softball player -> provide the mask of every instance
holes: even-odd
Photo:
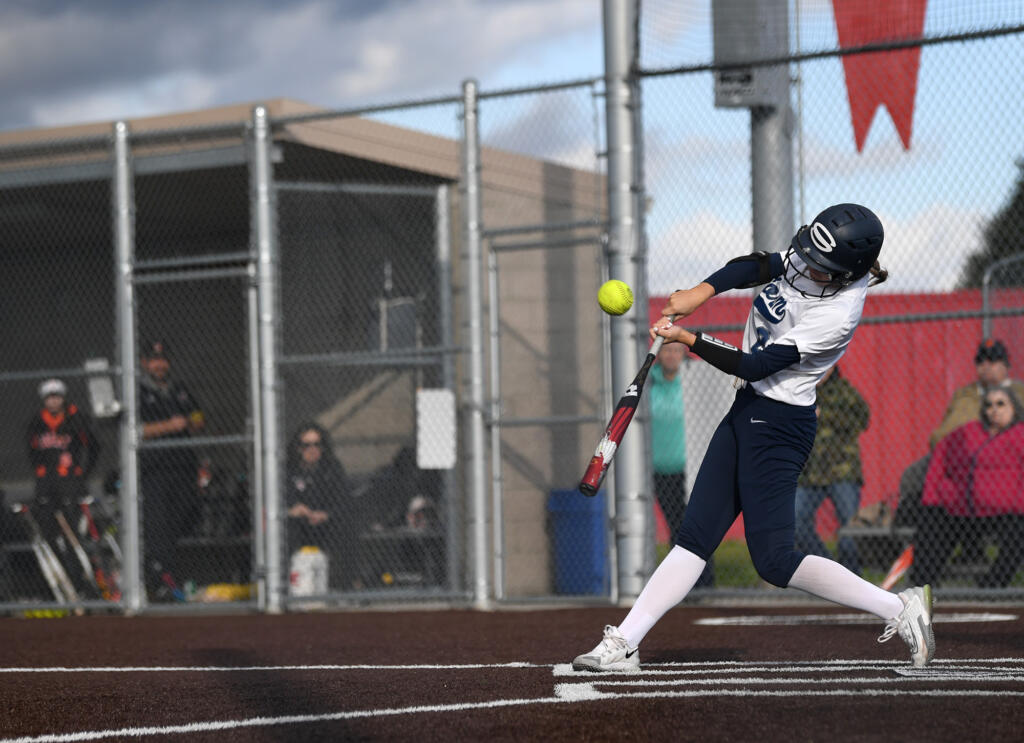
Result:
[[[815,440],[815,384],[843,355],[860,320],[869,283],[879,283],[887,277],[877,262],[883,241],[883,227],[874,213],[861,205],[839,204],[822,211],[809,226],[800,227],[785,255],[760,253],[735,259],[694,288],[674,292],[650,334],[687,345],[705,361],[743,381],[732,406],[713,435],[695,481],[683,522],[674,537],[675,546],[658,567],[619,627],[607,626],[597,648],[573,660],[575,670],[634,672],[639,670],[638,645],[657,621],[689,593],[727,530],[742,511],[749,553],[760,576],[774,586],[799,588],[818,597],[875,614],[887,622],[880,643],[898,633],[910,649],[914,666],[924,666],[933,658],[935,644],[931,623],[931,586],[910,588],[897,595],[869,583],[830,559],[803,554],[794,549],[795,493],[798,477]],[[668,322],[667,316],[687,317],[714,295],[735,288],[761,286],[746,324],[742,351],[702,332],[694,333]]]

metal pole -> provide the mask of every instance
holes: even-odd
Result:
[[[440,345],[445,348],[454,347],[452,274],[451,257],[451,230],[449,188],[445,184],[436,188],[435,203],[435,233],[438,279],[438,320],[440,327]],[[460,557],[463,553],[463,546],[460,542],[459,516],[460,512],[456,504],[457,481],[455,468],[445,470],[442,476],[445,495],[447,566],[447,583],[450,590],[454,591],[462,587],[458,582]],[[441,357],[442,386],[455,394],[455,366],[453,353],[447,352]]]
[[[637,260],[641,247],[640,224],[637,213],[633,179],[637,172],[633,110],[635,87],[631,70],[632,52],[636,42],[635,3],[624,0],[603,0],[607,137],[607,177],[609,232],[608,255],[610,276],[637,288],[645,279],[638,270]],[[619,595],[624,598],[637,596],[651,570],[654,555],[646,537],[651,501],[647,488],[644,426],[635,426],[628,433],[618,451],[613,469],[616,494],[616,533],[618,557]],[[611,319],[612,394],[621,394],[635,374],[640,360],[640,341],[634,320],[624,316]]]
[[[484,454],[484,349],[483,326],[481,212],[478,106],[476,80],[466,80],[463,84],[463,139],[461,145],[461,176],[464,246],[466,253],[467,332],[470,350],[468,389],[468,434],[467,471],[469,520],[472,543],[473,596],[476,607],[483,608],[490,602],[487,565],[489,559],[486,526],[486,478]]]
[[[258,280],[260,386],[263,418],[261,428],[260,459],[263,469],[266,541],[266,611],[276,613],[282,612],[284,563],[282,558],[281,483],[278,408],[278,379],[277,356],[278,347],[277,258],[276,224],[273,199],[270,129],[266,107],[256,106],[253,110],[252,206],[258,265]]]
[[[260,385],[260,336],[258,270],[256,263],[249,262],[249,284],[247,291],[247,327],[249,342],[250,431],[252,464],[250,473],[252,486],[252,546],[253,576],[256,584],[257,606],[260,611],[267,611],[266,558],[266,543],[264,529],[265,497],[261,451],[262,441],[262,397]]]
[[[139,436],[136,374],[134,280],[135,213],[132,169],[127,123],[120,121],[113,126],[114,152],[113,215],[117,270],[115,303],[118,326],[118,359],[123,410],[119,427],[119,455],[121,471],[121,547],[123,558],[121,587],[125,610],[130,614],[138,612],[142,607],[145,599],[142,584],[139,506],[138,450]]]
[[[765,79],[774,78],[770,88],[779,92],[779,99],[774,106],[752,106],[750,110],[751,130],[753,249],[774,252],[781,250],[789,244],[794,231],[794,193],[792,160],[794,117],[789,100],[790,79],[787,63],[758,71]],[[777,33],[762,36],[762,46],[773,40],[777,47],[767,52],[780,56],[788,55],[788,19],[778,24]],[[788,14],[788,5],[782,1],[776,12]]]
[[[504,599],[505,544],[503,526],[503,476],[501,464],[501,434],[502,430],[501,393],[500,318],[498,269],[498,254],[492,249],[488,254],[489,300],[490,380],[490,418],[492,533],[494,559],[493,574],[495,599]]]
[[[1012,263],[1024,260],[1024,253],[1019,253],[999,260],[987,267],[983,276],[982,285],[983,311],[983,339],[989,339],[991,336],[991,327],[990,286],[992,275],[996,269]]]

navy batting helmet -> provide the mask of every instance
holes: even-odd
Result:
[[[845,203],[829,207],[817,215],[810,226],[802,226],[792,240],[791,247],[810,268],[831,275],[833,283],[845,286],[865,276],[878,258],[883,243],[884,233],[880,219],[869,209],[858,204]]]

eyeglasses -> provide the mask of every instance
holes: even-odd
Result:
[[[313,442],[305,441],[299,441],[299,448],[303,449],[314,448],[318,448],[322,447],[322,441],[311,441]]]
[[[1009,403],[1004,400],[1000,400],[996,401],[987,401],[983,404],[986,409],[994,407],[1008,407]]]

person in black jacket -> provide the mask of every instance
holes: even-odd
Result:
[[[99,445],[93,433],[88,415],[74,404],[67,401],[67,386],[60,379],[47,379],[39,385],[40,408],[32,417],[27,428],[28,457],[35,476],[35,495],[31,510],[45,539],[50,543],[77,591],[88,590],[88,584],[83,580],[82,569],[65,537],[59,521],[60,515],[72,529],[77,525],[80,516],[79,501],[87,492],[87,478],[94,468],[99,452]]]
[[[143,443],[139,455],[139,473],[144,552],[144,577],[150,601],[183,600],[176,561],[176,542],[189,532],[198,514],[198,459],[193,447],[184,445],[185,441],[205,428],[205,416],[198,403],[185,386],[170,376],[170,364],[164,342],[147,340],[141,346],[139,405]],[[170,446],[146,446],[152,441]]]
[[[293,553],[305,546],[316,546],[329,556],[328,574],[331,586],[343,589],[354,587],[359,575],[359,549],[358,536],[362,520],[355,499],[351,498],[350,488],[345,469],[333,450],[328,432],[316,422],[307,422],[298,427],[289,444],[286,458],[288,537],[289,552]]]

